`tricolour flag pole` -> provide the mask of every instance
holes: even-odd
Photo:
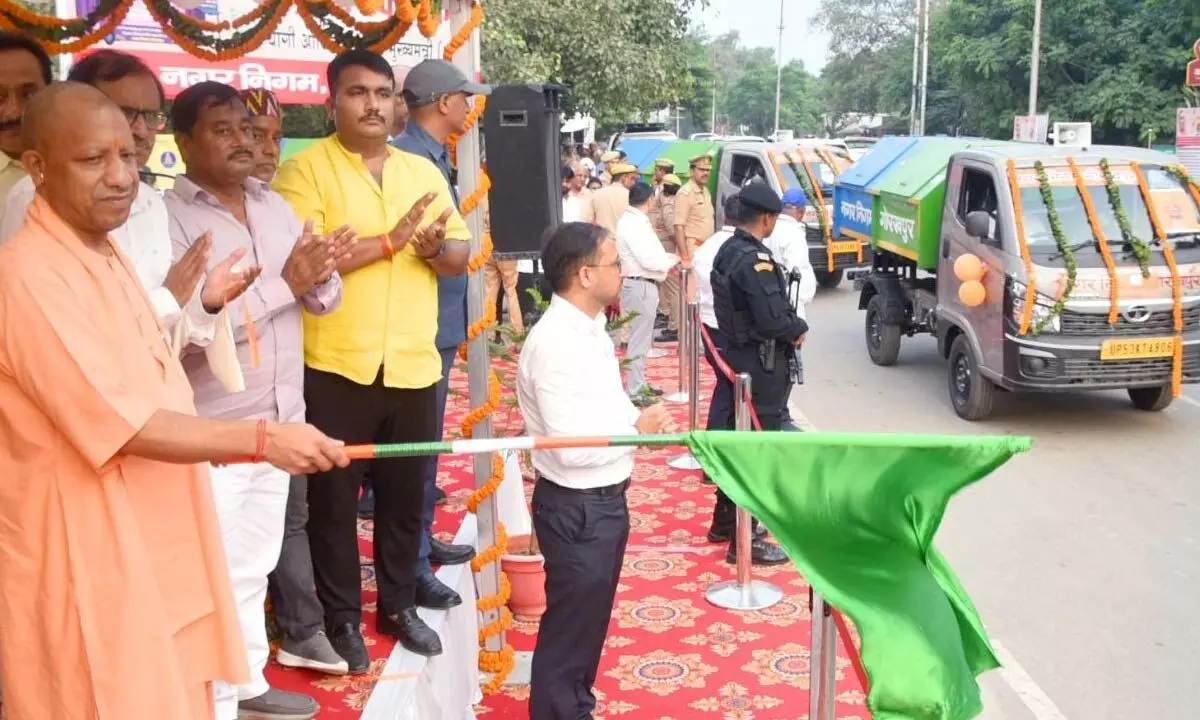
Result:
[[[685,444],[687,435],[681,434],[647,435],[589,436],[529,436],[456,440],[447,442],[380,444],[346,446],[345,451],[352,460],[404,457],[427,455],[474,455],[493,452],[535,450],[556,450],[580,448],[623,447],[649,447],[680,446]]]

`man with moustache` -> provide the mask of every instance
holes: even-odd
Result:
[[[491,91],[490,86],[471,83],[463,73],[451,63],[441,59],[427,59],[412,68],[404,80],[402,96],[411,114],[406,129],[393,145],[400,149],[428,160],[439,168],[457,208],[460,201],[456,187],[457,173],[450,165],[447,138],[465,129],[472,95],[487,96]],[[446,252],[447,261],[461,266],[460,274],[438,276],[438,327],[435,341],[441,360],[441,379],[437,386],[436,419],[439,440],[444,432],[444,419],[450,374],[459,346],[466,342],[467,314],[467,267],[470,247],[464,242],[453,242]],[[438,461],[436,457],[427,465],[422,523],[423,527],[417,565],[416,605],[435,609],[448,609],[461,604],[461,596],[436,578],[432,566],[467,563],[475,554],[473,546],[444,543],[431,535],[439,492],[437,481]]]
[[[187,376],[165,342],[159,323],[130,262],[109,234],[127,220],[139,184],[134,143],[126,114],[98,89],[67,81],[42,91],[30,102],[24,118],[23,159],[38,192],[25,224],[0,250],[0,370],[0,534],[0,628],[0,665],[9,717],[66,720],[129,718],[213,719],[213,681],[244,682],[247,672],[206,463],[268,462],[286,472],[305,473],[350,463],[341,445],[307,425],[196,418]],[[234,277],[227,289],[236,298],[259,276],[260,268],[252,267]]]
[[[279,166],[283,139],[283,118],[281,107],[275,94],[269,90],[259,88],[242,90],[240,96],[249,114],[252,131],[252,149],[255,154],[255,158],[251,176],[267,184],[272,182]]]
[[[191,250],[172,264],[167,209],[157,191],[144,183],[139,183],[135,200],[127,221],[113,231],[114,238],[133,264],[169,337],[178,329],[182,342],[204,345],[212,340],[217,309],[224,305],[226,288],[210,277],[202,283],[211,256],[211,242],[207,236],[200,237]],[[167,126],[167,115],[161,110],[164,100],[162,86],[153,71],[137,56],[103,48],[91,53],[73,66],[68,79],[96,87],[117,104],[129,123],[135,149],[135,160],[139,168],[146,164],[153,149],[157,133]],[[0,243],[13,234],[24,222],[26,209],[35,198],[34,182],[26,177],[17,183],[9,193],[0,227]],[[221,277],[226,277],[235,260],[222,254]]]
[[[0,32],[0,224],[4,223],[6,211],[4,201],[10,189],[27,174],[20,161],[22,149],[21,130],[21,117],[26,105],[34,94],[49,85],[53,80],[51,59],[42,46],[29,37],[9,32]],[[23,220],[23,216],[15,221],[17,227]],[[0,241],[7,235],[0,232]]]
[[[442,437],[437,422],[437,388],[443,368],[435,340],[438,328],[438,277],[462,274],[464,261],[461,246],[470,238],[442,172],[428,159],[392,148],[387,142],[395,108],[393,70],[381,56],[361,49],[337,55],[326,70],[335,134],[317,142],[282,165],[274,185],[318,234],[348,222],[359,235],[349,258],[338,263],[344,286],[341,306],[325,316],[304,312],[305,396],[309,421],[351,443],[428,442]],[[431,458],[419,456],[375,461],[370,469],[375,493],[374,557],[379,593],[376,627],[414,653],[430,656],[442,653],[440,638],[417,614],[416,566],[421,538],[426,478]],[[359,628],[362,606],[356,519],[358,485],[349,471],[336,470],[309,477],[309,536],[318,595],[323,605],[330,641],[354,674],[365,672],[370,664]]]
[[[298,422],[304,419],[301,306],[314,315],[328,314],[340,303],[341,283],[335,263],[347,256],[355,238],[346,226],[332,232],[328,238],[313,235],[309,224],[303,226],[285,200],[251,175],[255,165],[254,126],[246,106],[234,88],[209,80],[187,88],[173,101],[171,121],[186,170],[165,197],[171,217],[171,239],[177,255],[185,254],[196,237],[207,234],[219,254],[243,249],[264,269],[263,279],[233,306],[230,316],[246,390],[231,395],[214,375],[202,353],[186,354],[182,363],[195,391],[196,408],[201,416],[222,419],[265,419],[271,422]],[[248,653],[251,681],[239,688],[218,684],[217,720],[233,720],[239,713],[264,720],[301,720],[315,716],[319,707],[311,697],[270,688],[262,674],[269,655],[264,616],[267,576],[279,560],[289,491],[289,475],[267,463],[216,466],[212,472],[218,518],[222,529],[239,619]],[[285,638],[285,647],[301,656],[311,656],[325,666],[345,668],[318,626],[310,638]]]

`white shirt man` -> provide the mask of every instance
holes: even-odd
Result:
[[[158,192],[144,183],[139,183],[138,192],[126,223],[111,233],[122,251],[129,257],[139,278],[148,292],[153,308],[170,336],[181,322],[181,347],[189,344],[204,346],[212,341],[217,315],[211,315],[203,309],[199,287],[182,309],[171,291],[163,285],[172,264],[172,252],[168,214],[165,204]],[[32,179],[28,175],[13,186],[6,199],[0,221],[0,244],[5,241],[24,224],[27,206],[34,200],[35,190]]]
[[[625,495],[634,466],[632,448],[583,448],[532,452],[538,478],[532,501],[534,529],[545,560],[547,608],[541,620],[532,669],[530,705],[531,720],[591,717],[596,703],[591,689],[601,658],[629,530],[629,518]],[[529,333],[519,358],[517,397],[530,436],[599,436],[657,432],[666,426],[666,412],[660,404],[639,412],[621,390],[620,373],[614,347],[605,329],[604,308],[615,300],[621,288],[620,262],[614,240],[600,227],[587,224],[561,225],[550,238],[541,256],[554,294],[548,309]]]
[[[679,262],[679,257],[664,250],[647,213],[654,191],[647,183],[637,183],[629,191],[630,207],[625,210],[617,223],[616,237],[623,278],[621,294],[622,313],[638,313],[629,321],[627,351],[630,361],[627,368],[626,391],[632,396],[640,396],[645,389],[651,395],[660,395],[661,391],[648,385],[645,374],[646,354],[650,351],[659,298],[659,284]]]
[[[801,221],[807,201],[803,191],[796,187],[785,192],[782,198],[783,212],[779,217],[774,231],[764,242],[778,264],[784,268],[786,272],[799,271],[800,277],[799,297],[794,308],[799,317],[806,320],[806,307],[815,296],[817,285],[815,274],[809,257],[805,227]]]
[[[698,307],[702,323],[712,330],[718,327],[713,304],[713,295],[711,281],[711,274],[715,258],[720,248],[735,232],[733,225],[724,225],[697,248],[693,254],[692,263],[695,275]],[[731,206],[737,205],[735,195],[726,204],[724,212],[727,220],[732,217],[730,212]]]

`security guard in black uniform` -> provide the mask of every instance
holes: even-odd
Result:
[[[762,241],[772,233],[782,208],[781,198],[765,183],[753,182],[739,192],[741,208],[735,234],[724,243],[716,255],[711,276],[714,310],[722,340],[720,350],[735,373],[748,373],[751,377],[752,401],[764,431],[780,431],[792,383],[789,364],[795,362],[794,348],[802,343],[808,327],[790,305],[786,276]],[[756,532],[752,550],[754,565],[782,564],[788,560],[780,548],[757,537]],[[730,500],[718,491],[713,526],[722,521],[731,522],[737,511]],[[736,556],[736,533],[732,533],[727,561]]]

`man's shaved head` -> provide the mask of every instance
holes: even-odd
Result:
[[[98,89],[81,83],[66,82],[53,85],[33,96],[24,113],[21,130],[24,148],[22,162],[31,175],[38,192],[58,215],[85,240],[99,242],[110,232],[126,222],[137,190],[137,171],[134,141],[127,119],[117,105]]]

